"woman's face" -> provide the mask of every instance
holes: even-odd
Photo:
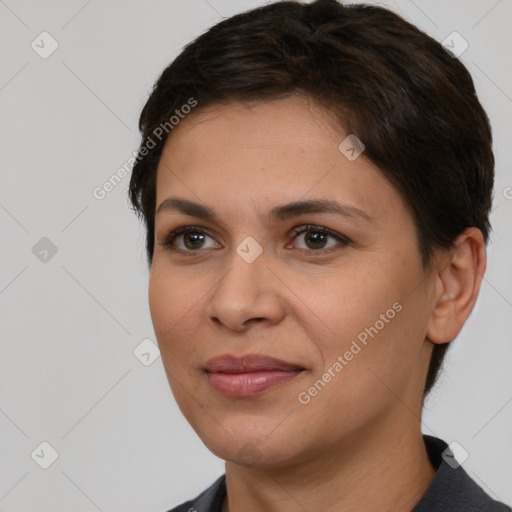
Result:
[[[158,167],[155,230],[156,239],[149,286],[150,312],[171,389],[183,414],[209,449],[221,458],[243,464],[279,465],[301,460],[344,442],[354,443],[373,432],[400,431],[402,425],[418,419],[431,345],[424,340],[433,296],[433,279],[422,267],[413,220],[400,195],[363,155],[356,158],[348,141],[341,151],[338,146],[348,135],[334,129],[320,109],[299,96],[248,107],[238,103],[212,107],[189,115],[170,134]],[[251,354],[272,357],[290,364],[279,369],[272,364],[261,368],[262,358],[245,359],[256,364],[237,375],[221,364],[208,363],[217,356],[241,358]],[[188,226],[194,227],[193,231],[172,236],[172,231]],[[246,367],[238,360],[238,372]]]

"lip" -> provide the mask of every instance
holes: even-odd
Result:
[[[205,366],[206,371],[212,373],[220,372],[233,374],[263,371],[272,371],[279,370],[284,371],[305,370],[302,367],[282,360],[260,354],[250,354],[238,357],[228,354],[224,354],[213,358],[208,361]]]
[[[293,379],[303,372],[305,368],[282,360],[260,354],[250,354],[240,357],[236,357],[229,354],[225,354],[211,359],[206,363],[205,368],[209,381],[214,389],[225,396],[236,397],[246,397],[258,395],[279,384],[284,383]]]

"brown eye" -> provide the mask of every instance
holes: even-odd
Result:
[[[187,226],[175,230],[170,233],[163,242],[162,245],[167,248],[173,250],[180,250],[184,252],[196,252],[201,249],[205,249],[219,246],[210,235],[207,234],[204,230],[197,227]]]
[[[328,240],[329,236],[323,233],[316,232],[310,231],[305,235],[304,240],[307,246],[312,249],[320,249],[324,247]]]
[[[296,246],[297,248],[307,250],[309,249],[315,251],[328,250],[338,246],[342,247],[348,245],[349,239],[327,228],[318,226],[306,226],[296,230],[294,233],[296,236],[294,240],[299,242]]]
[[[183,242],[186,247],[193,250],[199,248],[203,245],[205,238],[203,234],[199,233],[185,233],[183,236]]]

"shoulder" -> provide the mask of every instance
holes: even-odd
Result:
[[[222,475],[208,488],[196,497],[195,499],[187,501],[168,511],[169,512],[221,512],[224,499],[226,495],[225,475]]]
[[[500,502],[493,499],[471,478],[457,461],[447,444],[440,439],[425,435],[424,440],[431,463],[436,470],[436,474],[426,493],[412,512],[511,512],[511,508]]]

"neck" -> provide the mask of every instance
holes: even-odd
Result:
[[[226,471],[227,499],[224,504],[223,512],[255,512],[263,510],[270,512],[284,512],[301,510],[313,510],[353,512],[364,510],[378,510],[384,512],[410,512],[425,493],[435,474],[428,457],[420,429],[418,418],[412,415],[410,410],[404,408],[401,419],[394,416],[393,421],[375,424],[364,432],[359,431],[325,453],[310,457],[295,464],[277,468],[244,467],[227,461]]]

